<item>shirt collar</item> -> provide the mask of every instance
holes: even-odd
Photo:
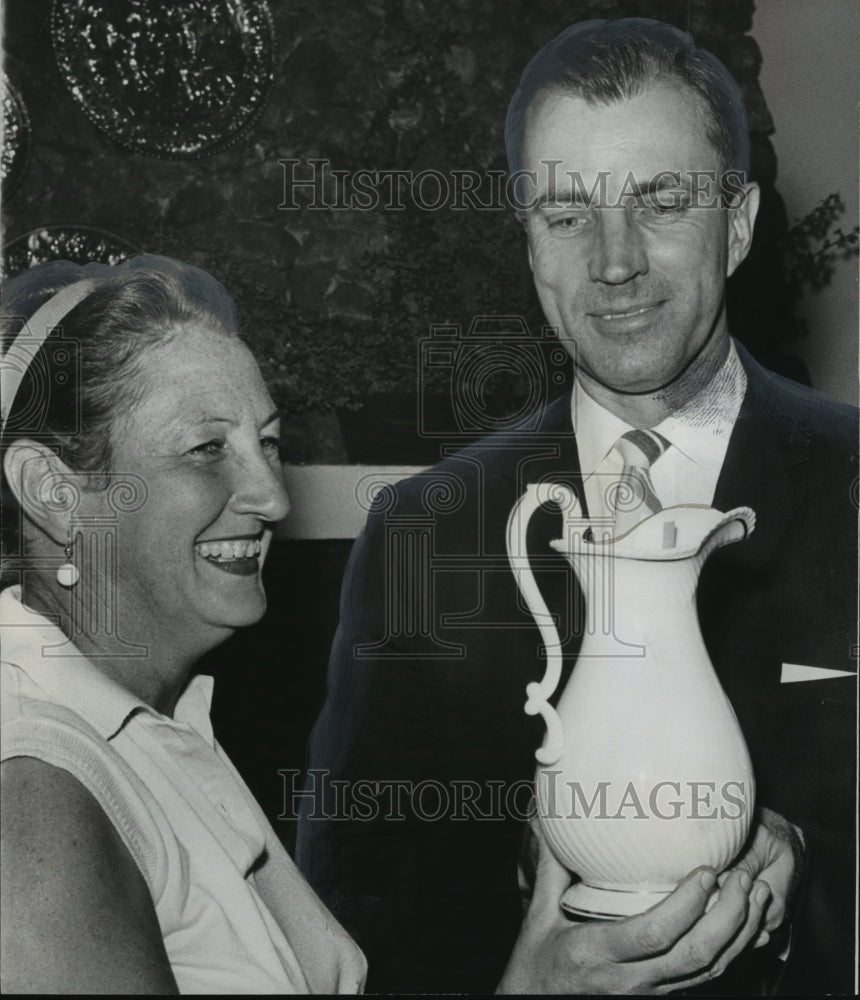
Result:
[[[706,433],[718,439],[730,433],[739,413],[746,388],[746,376],[732,339],[727,358],[713,379],[691,400],[680,410],[666,418],[653,429],[663,435],[675,447],[694,462],[701,451],[703,437]],[[571,400],[572,419],[582,471],[586,475],[597,469],[620,436],[634,428],[593,399],[577,380]]]
[[[79,652],[53,622],[21,603],[21,586],[12,586],[0,592],[0,627],[3,639],[3,660],[19,668],[54,701],[72,709],[89,723],[107,740],[115,737],[135,713],[144,712],[169,725],[189,724],[211,743],[213,738],[209,713],[214,682],[212,677],[202,675],[194,676],[178,700],[173,718],[162,715],[101,671],[88,659]]]
[[[595,401],[585,390],[577,380],[571,400],[572,420],[580,461],[580,467],[584,475],[590,474],[596,470],[621,435],[632,429],[630,425]]]

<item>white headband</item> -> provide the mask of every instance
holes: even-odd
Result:
[[[97,283],[92,279],[84,279],[65,286],[40,307],[25,324],[7,351],[0,358],[0,414],[4,428],[12,409],[16,395],[27,370],[50,333],[74,307],[93,291]]]

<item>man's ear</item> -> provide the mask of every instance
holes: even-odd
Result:
[[[82,476],[73,472],[47,445],[25,438],[15,441],[7,447],[3,462],[3,469],[7,481],[25,515],[56,543],[62,546],[67,540],[70,516],[77,507],[80,500]]]
[[[756,183],[750,182],[744,186],[736,196],[737,201],[727,208],[728,242],[727,277],[732,274],[747,256],[752,243],[754,227],[760,200],[760,189]]]

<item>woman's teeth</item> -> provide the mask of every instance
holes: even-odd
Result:
[[[250,540],[213,541],[195,544],[195,550],[203,557],[223,561],[227,561],[257,557],[261,551],[261,544],[259,538]]]

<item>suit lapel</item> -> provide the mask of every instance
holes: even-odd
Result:
[[[803,466],[810,458],[802,427],[797,422],[788,404],[779,391],[779,383],[741,347],[736,345],[748,379],[747,391],[730,439],[726,457],[717,483],[713,505],[718,510],[727,511],[737,506],[750,506],[757,514],[755,531],[737,550],[743,550],[746,562],[751,566],[759,566],[767,561],[809,490]]]
[[[586,511],[579,457],[571,419],[570,398],[564,395],[547,407],[537,442],[540,446],[533,449],[520,464],[517,471],[519,494],[523,492],[527,484],[542,481],[560,483],[570,487],[577,495],[582,511]]]
[[[716,488],[713,507],[725,512],[739,506],[749,506],[756,514],[755,529],[748,538],[717,551],[705,562],[697,590],[697,601],[701,630],[712,656],[749,599],[748,588],[767,575],[778,545],[809,492],[809,455],[802,430],[780,385],[737,344],[748,379],[747,392],[729,442],[727,453]]]

